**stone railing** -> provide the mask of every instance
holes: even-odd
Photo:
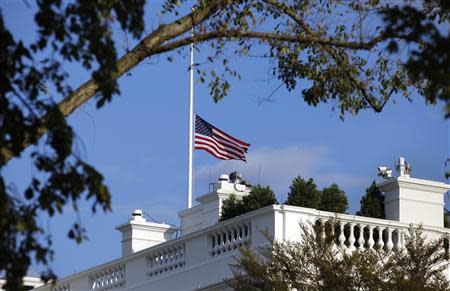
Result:
[[[146,256],[147,265],[148,271],[147,273],[149,277],[152,277],[175,269],[182,268],[185,264],[185,248],[183,243],[179,245],[171,246],[157,251],[151,254]]]
[[[335,220],[328,221],[320,218],[317,222],[320,226],[321,236],[331,235],[335,236],[335,243],[340,246],[345,247],[351,250],[367,248],[371,249],[375,247],[379,249],[384,249],[390,251],[394,249],[399,249],[403,248],[405,235],[409,231],[403,226],[382,226],[375,224],[356,222],[350,222]]]
[[[126,268],[125,264],[117,264],[119,265],[112,266],[106,269],[97,272],[89,276],[89,280],[91,288],[91,290],[95,291],[99,291],[110,290],[123,287],[126,281],[125,278],[125,274]]]
[[[383,249],[388,251],[401,249],[405,243],[405,239],[409,232],[411,226],[418,227],[420,226],[401,222],[389,220],[372,218],[353,215],[332,213],[314,210],[314,216],[309,215],[309,221],[319,225],[323,236],[328,235],[335,235],[335,244],[346,248],[350,250],[359,249],[370,249],[374,248]],[[450,235],[450,229],[428,226],[421,226],[423,235],[429,239],[435,239],[439,238],[443,235]]]
[[[250,222],[234,224],[216,230],[209,235],[210,252],[209,252],[211,256],[214,256],[232,251],[240,247],[248,244],[250,240],[251,236],[251,226]]]

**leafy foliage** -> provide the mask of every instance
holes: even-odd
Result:
[[[236,195],[232,194],[227,199],[223,200],[223,204],[222,204],[220,221],[223,221],[240,215],[246,213],[246,212],[243,205],[242,200],[237,198]]]
[[[288,193],[288,197],[285,204],[296,206],[312,208],[318,209],[320,205],[322,197],[322,193],[318,190],[316,184],[311,177],[307,182],[303,178],[299,176],[294,179],[290,188],[290,192]]]
[[[253,187],[251,191],[248,195],[242,197],[242,199],[238,199],[235,195],[230,195],[229,199],[224,199],[222,207],[222,213],[220,219],[222,221],[241,215],[245,213],[278,203],[274,193],[269,186],[256,185],[258,186]]]
[[[420,228],[411,228],[405,242],[404,250],[389,252],[378,249],[367,249],[348,252],[340,247],[334,247],[335,237],[331,235],[321,236],[323,228],[301,225],[302,231],[302,239],[298,242],[288,242],[270,241],[270,246],[258,248],[256,252],[248,248],[241,249],[241,256],[237,258],[237,263],[231,266],[234,278],[228,281],[229,285],[235,290],[301,290],[450,290],[449,282],[446,278],[444,271],[448,268],[447,251],[444,251],[445,237],[431,242],[426,242]]]
[[[330,187],[327,187],[322,190],[322,195],[320,204],[319,209],[321,210],[340,213],[345,213],[348,208],[348,201],[344,191],[339,188],[338,185],[333,183]]]
[[[23,193],[18,193],[0,176],[0,257],[0,270],[4,272],[7,282],[5,286],[6,290],[22,290],[22,278],[33,260],[48,267],[42,275],[44,279],[56,278],[49,266],[49,262],[52,258],[51,238],[37,222],[36,217],[44,213],[52,217],[56,213],[61,213],[66,205],[71,205],[77,212],[79,199],[92,200],[92,211],[99,209],[110,211],[110,196],[101,174],[95,168],[84,162],[74,153],[72,147],[74,136],[73,132],[59,108],[55,103],[57,99],[72,92],[71,86],[67,83],[68,74],[63,67],[63,62],[76,62],[92,73],[95,82],[99,84],[100,92],[97,105],[101,107],[105,101],[109,101],[118,88],[113,76],[116,72],[116,62],[117,56],[111,32],[111,23],[118,22],[124,30],[130,32],[134,37],[139,37],[143,30],[143,0],[121,1],[61,1],[43,0],[38,2],[35,17],[37,29],[37,40],[28,45],[15,38],[5,25],[1,9],[0,14],[0,169],[4,167],[7,161],[5,153],[11,153],[19,157],[24,144],[36,143],[44,128],[49,131],[44,142],[40,147],[33,148],[31,155],[36,173]],[[76,221],[68,232],[68,237],[79,243],[86,238],[85,229]]]
[[[366,193],[362,198],[360,202],[360,210],[355,214],[362,216],[385,219],[384,203],[385,197],[377,187],[375,181],[373,181],[369,188],[366,189]]]

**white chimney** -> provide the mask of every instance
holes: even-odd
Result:
[[[173,234],[178,230],[175,226],[163,223],[148,222],[143,216],[142,210],[137,209],[132,212],[133,218],[128,223],[122,224],[115,228],[122,233],[122,258],[131,255],[136,252],[172,239]]]
[[[401,157],[397,168],[399,176],[388,180],[377,185],[380,190],[385,193],[385,213],[386,219],[409,223],[420,224],[430,226],[443,227],[444,203],[444,194],[450,189],[450,185],[440,182],[414,178],[410,177],[411,166]]]
[[[221,210],[223,201],[233,195],[239,198],[249,194],[251,190],[251,186],[245,181],[242,180],[242,175],[236,172],[234,172],[229,175],[222,174],[219,178],[217,183],[214,183],[214,186],[211,192],[196,198],[199,204],[191,208],[186,209],[178,213],[181,221],[181,234],[184,235],[208,227],[217,223],[221,215]]]

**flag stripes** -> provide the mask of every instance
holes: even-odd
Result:
[[[201,149],[206,151],[217,158],[225,160],[233,159],[246,161],[245,155],[250,145],[249,144],[231,136],[210,124],[197,115],[195,116],[195,149]]]

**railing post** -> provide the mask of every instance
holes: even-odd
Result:
[[[359,233],[358,242],[358,249],[362,250],[364,247],[364,241],[365,243],[364,236],[364,228],[362,224],[358,224]]]
[[[367,243],[369,249],[372,249],[375,243],[373,237],[373,231],[374,227],[371,225],[368,226],[369,234],[369,235]]]
[[[344,222],[340,222],[339,225],[340,229],[340,233],[338,239],[339,245],[342,246],[344,245],[346,238],[345,239],[344,228],[345,224]]]
[[[381,249],[383,249],[384,246],[383,235],[384,228],[382,227],[377,226],[378,233],[378,237],[377,246],[378,247]]]
[[[350,232],[348,240],[349,244],[349,249],[353,250],[355,248],[354,244],[356,240],[354,234],[354,229],[355,225],[354,223],[350,223]]]
[[[392,239],[392,230],[393,232],[392,228],[388,227],[387,230],[387,240],[386,247],[388,251],[391,251],[392,250],[394,245]]]

